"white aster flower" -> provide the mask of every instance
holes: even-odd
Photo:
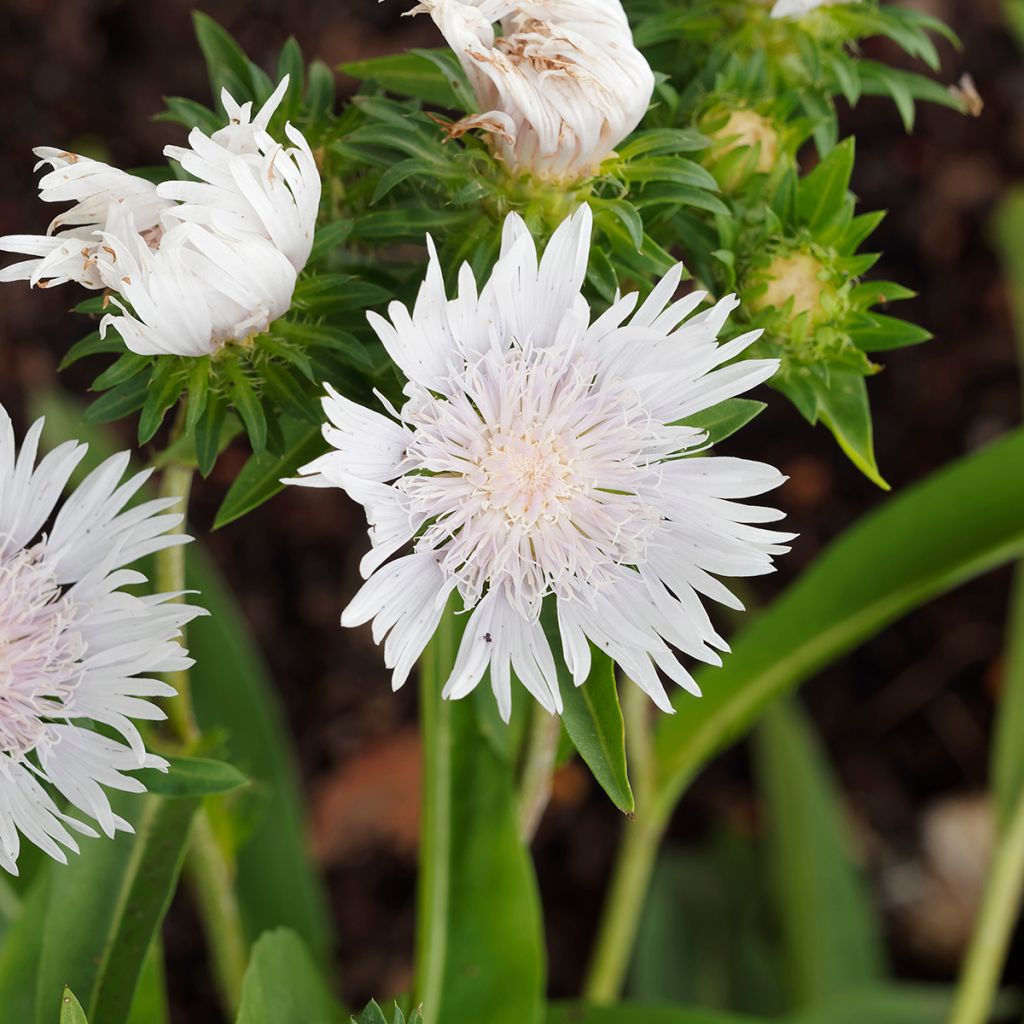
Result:
[[[321,191],[319,173],[306,139],[288,123],[284,130],[294,146],[283,148],[265,130],[289,87],[287,75],[255,117],[250,103],[238,104],[226,91],[222,98],[231,122],[208,138],[196,129],[190,136],[191,149],[168,147],[165,152],[201,180],[168,182],[159,186],[106,165],[55,150],[35,151],[55,168],[40,181],[44,201],[76,201],[76,205],[53,221],[48,236],[7,236],[0,239],[0,251],[20,252],[35,257],[0,270],[0,281],[27,280],[40,287],[75,280],[92,289],[109,288],[116,312],[103,317],[101,333],[114,326],[130,351],[145,355],[203,356],[260,333],[289,309],[297,277],[310,254]]]
[[[19,455],[7,413],[0,407],[0,866],[16,874],[21,835],[61,863],[78,848],[71,831],[95,837],[94,829],[72,815],[77,810],[91,817],[108,837],[132,826],[113,812],[104,789],[143,791],[138,778],[123,773],[145,767],[167,769],[165,760],[147,753],[134,720],[160,720],[165,715],[151,700],[175,693],[153,675],[187,668],[191,663],[178,641],[182,626],[202,612],[196,608],[169,602],[170,594],[134,596],[122,588],[146,582],[143,574],[125,567],[152,552],[190,539],[166,532],[180,523],[181,515],[166,512],[176,499],[159,499],[124,508],[149,475],[144,472],[122,482],[129,454],[113,456],[91,473],[57,511],[58,498],[85,452],[85,445],[66,442],[35,464],[42,420],[30,429]],[[66,800],[70,814],[58,808],[54,793]]]
[[[591,214],[585,206],[557,230],[540,261],[522,219],[511,214],[505,222],[500,259],[480,292],[468,265],[460,270],[458,298],[448,300],[433,246],[427,275],[412,313],[398,302],[389,307],[390,321],[371,313],[370,322],[407,381],[404,406],[388,416],[360,407],[328,388],[325,437],[335,450],[302,469],[307,486],[339,486],[366,508],[372,547],[360,566],[367,581],[341,617],[346,627],[371,621],[396,687],[402,685],[437,626],[448,597],[456,589],[470,614],[445,697],[469,694],[487,670],[502,716],[510,715],[512,671],[548,711],[561,711],[555,660],[539,620],[544,600],[555,603],[564,659],[577,686],[590,674],[590,642],[607,652],[664,710],[672,709],[657,670],[695,693],[697,688],[675,651],[715,665],[726,646],[702,606],[701,595],[738,608],[740,604],[714,576],[750,576],[768,572],[789,536],[755,526],[782,518],[780,512],[737,502],[776,487],[784,478],[771,466],[729,458],[684,458],[706,448],[706,434],[678,422],[762,383],[778,368],[775,360],[732,361],[760,335],[757,331],[720,345],[715,339],[737,301],[731,297],[692,317],[704,296],[698,293],[672,303],[682,268],[670,272],[638,309],[635,293],[619,300],[594,322],[581,292],[589,253]],[[411,542],[411,552],[387,561]]]
[[[155,184],[90,158],[48,147],[40,147],[33,151],[40,159],[36,169],[48,163],[52,169],[39,180],[40,198],[45,202],[75,202],[74,206],[54,218],[45,236],[11,235],[0,237],[0,251],[27,255],[35,258],[0,269],[0,283],[26,279],[34,287],[54,286],[73,280],[90,289],[105,287],[96,265],[100,230],[105,226],[110,208],[118,203],[130,210],[136,230],[149,246],[158,246],[162,231],[162,216],[174,203],[159,196]]]
[[[776,0],[771,12],[771,18],[782,18],[799,17],[820,7],[853,2],[857,0]]]
[[[633,44],[629,23],[619,0],[422,0],[411,13],[428,11],[460,61],[477,96],[482,113],[463,119],[454,128],[455,135],[476,127],[492,133],[501,158],[515,171],[528,173],[541,179],[570,180],[592,175],[617,144],[635,128],[647,110],[654,87],[653,71]],[[496,39],[492,23],[501,18],[502,36]]]
[[[305,137],[289,123],[283,130],[294,146],[285,148],[266,132],[266,126],[284,95],[289,81],[286,75],[269,101],[250,124],[250,103],[240,107],[225,89],[221,100],[232,115],[232,124],[209,137],[195,127],[189,134],[190,148],[167,146],[164,152],[198,181],[169,181],[158,186],[158,194],[165,199],[178,201],[169,216],[205,225],[227,238],[244,239],[253,235],[263,236],[287,256],[297,273],[303,269],[311,251],[321,192],[321,181],[316,163]]]

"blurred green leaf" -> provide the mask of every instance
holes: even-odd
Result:
[[[245,976],[236,1024],[338,1024],[342,1012],[301,940],[293,931],[278,929],[262,935],[253,948],[249,966]]]
[[[848,995],[880,982],[884,972],[884,942],[869,892],[851,858],[845,822],[841,818],[842,796],[808,721],[795,703],[779,702],[769,709],[754,735],[758,783],[767,805],[769,828],[768,856],[774,879],[773,894],[784,942],[788,980],[795,1007],[840,1004]]]
[[[253,98],[254,89],[248,59],[230,34],[209,16],[199,11],[193,11],[194,31],[205,61],[211,88],[211,94],[217,108],[223,112],[221,90],[226,88],[235,100],[240,103]]]
[[[37,979],[49,896],[50,874],[47,866],[39,873],[25,897],[20,915],[6,933],[0,951],[0,1006],[11,1021],[32,1022],[36,1019]],[[49,1019],[51,1024],[54,1014]]]
[[[512,767],[481,734],[472,700],[442,701],[440,691],[451,670],[460,622],[449,608],[421,662],[421,720],[424,739],[425,791],[417,948],[417,998],[422,1001],[424,1017],[429,1024],[464,1024],[468,1021],[485,1021],[489,1024],[541,1024],[545,978],[544,944],[539,897],[528,852],[520,838],[514,775]]]
[[[726,439],[750,422],[766,408],[766,404],[755,400],[734,398],[722,402],[712,408],[683,420],[682,424],[706,431],[708,435],[708,444],[715,445]]]
[[[544,1024],[757,1024],[758,1018],[719,1013],[708,1010],[684,1009],[679,1007],[647,1005],[636,1003],[625,1003],[615,1005],[596,1007],[588,1007],[576,1004],[555,1004],[549,1007]]]
[[[84,999],[90,1019],[101,1024],[125,1024],[151,942],[166,913],[178,880],[198,799],[167,800],[160,797],[116,794],[113,808],[133,825],[136,834],[120,833],[112,840],[105,837],[83,841],[80,856],[70,858],[67,866],[52,873],[37,980],[36,1024],[52,1024],[64,985],[68,985]]]
[[[714,754],[744,734],[773,701],[794,688],[905,613],[953,587],[1024,553],[1024,476],[1017,471],[1024,462],[1024,432],[1020,431],[942,470],[895,498],[851,529],[821,555],[811,569],[737,637],[723,667],[699,673],[704,696],[699,702],[685,696],[685,713],[661,718],[655,735],[660,782],[660,813],[667,814],[685,786]]]
[[[163,944],[158,933],[151,943],[128,1020],[128,1024],[168,1024],[169,1016],[163,954]]]
[[[167,772],[151,769],[146,769],[133,773],[146,787],[149,792],[166,797],[196,797],[227,793],[246,785],[249,781],[244,774],[232,765],[222,761],[202,757],[164,756],[170,766]]]
[[[450,76],[446,75],[439,66],[420,53],[402,53],[342,64],[339,70],[353,78],[363,81],[374,81],[388,91],[401,96],[409,96],[446,109],[457,109],[460,105],[457,87]]]

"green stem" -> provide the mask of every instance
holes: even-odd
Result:
[[[623,712],[625,720],[632,784],[636,801],[636,813],[626,823],[583,992],[585,1001],[597,1005],[612,1003],[618,999],[626,978],[658,851],[667,821],[661,802],[655,800],[656,794],[648,699],[642,691],[628,680],[624,680]]]
[[[416,972],[415,991],[426,1021],[436,1020],[441,1003],[446,951],[449,892],[448,864],[451,835],[452,728],[450,702],[441,699],[441,690],[454,662],[455,650],[454,617],[450,607],[445,613],[420,662],[420,712],[423,746],[423,814],[420,856],[416,950]]]
[[[561,719],[556,715],[551,715],[537,703],[533,710],[528,747],[521,777],[519,804],[520,836],[527,845],[532,841],[550,799],[561,731]]]
[[[1022,792],[998,846],[984,896],[979,919],[976,924],[960,980],[949,1024],[982,1024],[989,1019],[1024,892],[1024,792]]]
[[[248,956],[248,945],[235,892],[234,869],[214,832],[208,810],[202,806],[195,816],[186,863],[186,874],[193,892],[213,964],[213,971],[225,1011],[232,1021],[237,1013]],[[165,679],[178,693],[167,704],[168,722],[185,749],[192,749],[201,737],[192,702],[189,671],[184,670],[166,674]],[[185,547],[180,545],[159,551],[156,557],[156,588],[158,592],[183,594],[174,600],[183,601],[187,585]],[[161,497],[176,497],[183,519],[176,532],[184,532],[194,469],[171,459],[163,469],[160,490]],[[183,418],[179,415],[175,436],[180,430]]]

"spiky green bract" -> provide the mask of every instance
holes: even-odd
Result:
[[[370,1002],[359,1016],[351,1018],[352,1024],[424,1024],[422,1016],[419,1008],[413,1009],[407,1018],[397,1003],[395,1003],[390,1021],[376,1001],[372,1000]]]

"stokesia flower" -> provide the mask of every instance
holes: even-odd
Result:
[[[671,270],[639,308],[637,294],[626,295],[595,321],[581,293],[589,250],[592,214],[586,205],[557,229],[540,262],[525,223],[514,213],[505,221],[500,259],[480,292],[468,265],[460,271],[458,297],[448,301],[435,250],[413,311],[396,302],[389,309],[390,321],[371,313],[370,322],[407,381],[401,410],[371,411],[328,389],[324,435],[334,450],[302,469],[304,485],[340,487],[366,508],[372,546],[360,565],[366,582],[342,615],[343,626],[372,622],[396,688],[405,681],[456,590],[470,616],[444,696],[458,699],[473,690],[487,669],[501,713],[510,716],[512,671],[548,711],[561,711],[555,658],[539,619],[545,602],[555,605],[563,658],[577,686],[587,680],[591,661],[589,641],[608,653],[664,710],[672,709],[658,670],[693,693],[699,691],[676,652],[716,665],[726,647],[702,605],[702,595],[735,608],[742,606],[716,577],[766,574],[790,536],[762,528],[782,513],[738,501],[772,489],[784,479],[773,467],[734,458],[696,456],[707,447],[707,434],[680,422],[762,383],[777,370],[776,360],[737,360],[759,331],[719,345],[715,340],[737,302],[730,296],[695,316],[702,292],[673,302],[682,268]]]
[[[45,202],[75,202],[74,206],[54,218],[45,236],[9,235],[0,237],[0,251],[27,255],[34,258],[0,269],[0,283],[27,279],[31,286],[49,287],[73,280],[90,289],[103,288],[104,283],[97,267],[97,252],[100,245],[99,233],[106,223],[110,209],[118,203],[131,212],[134,229],[148,246],[157,247],[163,230],[162,217],[173,202],[158,195],[156,185],[146,180],[87,157],[47,147],[40,147],[33,151],[40,159],[36,169],[48,163],[52,169],[39,180],[40,198]]]
[[[134,720],[158,720],[166,717],[152,698],[171,696],[175,691],[153,675],[187,668],[191,663],[178,640],[183,625],[202,612],[197,608],[172,602],[173,594],[134,596],[122,588],[145,583],[144,575],[126,567],[145,555],[190,539],[168,532],[182,520],[180,514],[166,511],[177,499],[159,499],[124,508],[148,478],[146,471],[121,482],[130,457],[125,453],[112,457],[88,475],[58,511],[54,506],[87,448],[73,441],[63,444],[35,464],[42,421],[33,424],[18,455],[9,417],[0,407],[0,865],[16,875],[21,835],[60,862],[78,849],[72,831],[94,837],[97,831],[74,816],[75,810],[91,817],[108,837],[132,826],[113,812],[104,789],[144,791],[141,781],[124,773],[143,768],[167,769],[165,760],[147,752]],[[68,811],[60,809],[54,795],[64,798]]]
[[[857,0],[776,0],[771,12],[771,18],[799,17],[820,7],[853,2]]]
[[[475,92],[481,112],[461,120],[451,130],[456,136],[476,127],[490,133],[499,154],[512,170],[559,182],[593,175],[602,161],[636,127],[648,108],[655,80],[647,61],[633,44],[629,25],[620,0],[422,0],[411,13],[429,12],[460,61]],[[492,22],[501,19],[502,35],[496,39]]]
[[[145,355],[206,356],[230,342],[244,343],[289,310],[297,277],[309,257],[322,188],[316,164],[305,138],[289,124],[284,129],[294,146],[283,148],[265,130],[288,88],[287,75],[255,117],[250,103],[238,104],[226,91],[222,97],[230,123],[209,137],[196,130],[189,136],[193,149],[168,147],[165,152],[201,180],[157,185],[94,161],[53,150],[36,150],[55,167],[41,182],[43,200],[78,202],[52,223],[51,232],[66,224],[73,227],[54,236],[8,236],[0,239],[0,249],[37,257],[0,270],[0,281],[28,280],[34,285],[76,280],[88,287],[109,289],[113,310],[101,320],[101,333],[114,326],[130,351]]]
[[[165,199],[179,201],[170,212],[170,217],[205,225],[224,237],[241,240],[254,235],[264,237],[288,257],[297,274],[302,270],[310,254],[321,194],[321,182],[316,162],[304,136],[289,123],[283,130],[294,146],[286,148],[269,136],[265,128],[287,89],[288,76],[250,124],[250,103],[240,107],[225,89],[221,102],[231,114],[232,124],[209,137],[195,127],[189,134],[190,148],[167,146],[164,153],[198,181],[169,181],[158,186],[158,194]]]

